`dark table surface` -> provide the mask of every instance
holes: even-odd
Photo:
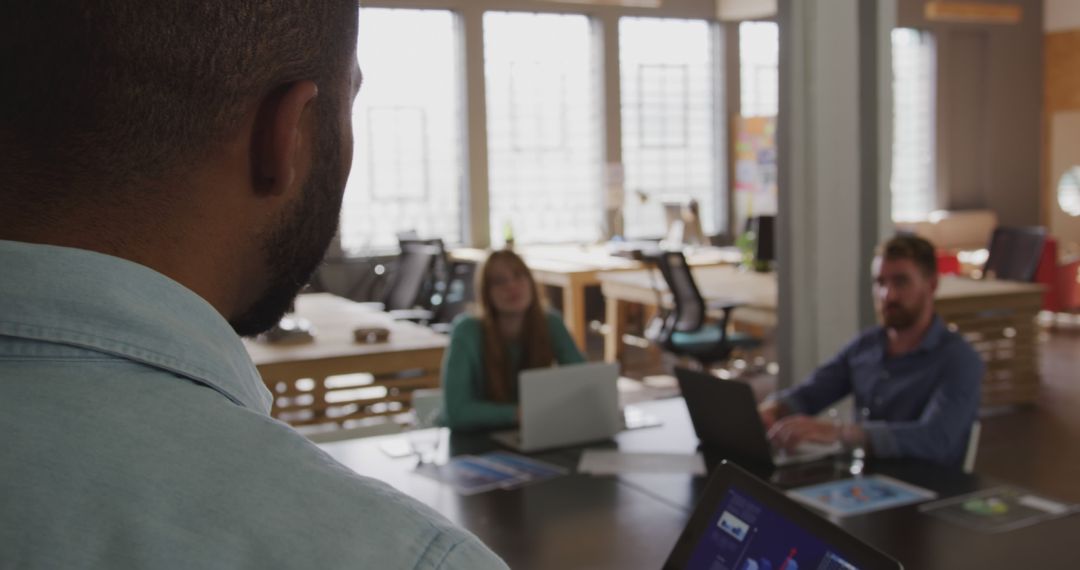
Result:
[[[452,488],[416,472],[416,457],[390,458],[379,446],[388,439],[407,436],[388,436],[324,444],[320,447],[355,471],[387,482],[476,534],[513,568],[660,568],[680,534],[707,479],[686,474],[628,474],[617,476],[595,476],[574,473],[583,448],[532,454],[535,458],[569,468],[571,474],[511,490],[500,490],[460,497]],[[907,569],[1021,568],[1025,570],[1080,568],[1071,540],[1080,541],[1080,516],[1070,516],[999,534],[985,534],[965,529],[920,512],[916,506],[907,506],[833,521],[856,536],[899,559]],[[698,445],[681,398],[640,404],[641,409],[662,419],[663,426],[620,433],[613,442],[589,447],[613,447],[625,452],[693,453]],[[991,487],[1004,483],[929,464],[907,461],[870,461],[867,472],[885,474],[937,492],[943,498]],[[831,461],[778,470],[756,469],[758,475],[783,489],[845,477],[844,465]],[[442,429],[442,456],[485,452],[499,449],[482,434],[450,434]]]

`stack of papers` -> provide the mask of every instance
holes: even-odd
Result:
[[[589,449],[583,453],[578,466],[578,472],[596,475],[614,475],[636,473],[674,473],[698,475],[704,475],[706,471],[704,462],[700,454],[638,453],[628,453],[615,450]]]

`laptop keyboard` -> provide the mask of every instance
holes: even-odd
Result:
[[[774,449],[773,454],[774,462],[778,465],[789,464],[793,462],[807,462],[825,458],[842,452],[842,446],[838,443],[827,444],[810,442],[805,442],[798,445],[794,451],[788,452],[782,449]]]

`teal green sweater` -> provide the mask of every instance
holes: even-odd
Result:
[[[517,404],[496,402],[485,399],[486,373],[483,362],[483,329],[481,321],[475,317],[466,315],[458,318],[453,327],[449,346],[444,356],[442,368],[442,386],[444,391],[443,424],[452,429],[472,430],[510,427],[516,424]],[[546,315],[547,326],[556,360],[560,364],[581,363],[585,360],[567,331],[560,316],[550,312]],[[509,344],[509,353],[512,369],[516,372],[520,371],[522,349],[519,343]]]

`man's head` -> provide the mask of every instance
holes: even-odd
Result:
[[[904,330],[926,321],[933,312],[933,298],[938,285],[936,256],[934,248],[927,240],[913,235],[898,235],[882,245],[873,263],[874,297],[879,319],[883,326],[898,330]]]
[[[169,275],[210,300],[241,334],[254,334],[276,322],[320,260],[334,233],[351,158],[351,102],[360,83],[355,59],[357,8],[356,0],[190,0],[183,2],[147,2],[139,0],[43,0],[0,8],[0,56],[6,85],[0,92],[0,210],[7,210],[0,237],[84,247],[133,259]]]
[[[277,222],[262,231],[257,237],[263,259],[269,270],[264,290],[247,309],[230,318],[230,323],[238,334],[248,336],[265,331],[278,322],[321,261],[337,229],[343,194],[351,160],[351,144],[342,150],[342,134],[336,114],[342,112],[339,105],[325,105],[315,114],[320,116],[318,122],[327,127],[316,134],[310,173],[303,185],[294,207],[281,213]]]

